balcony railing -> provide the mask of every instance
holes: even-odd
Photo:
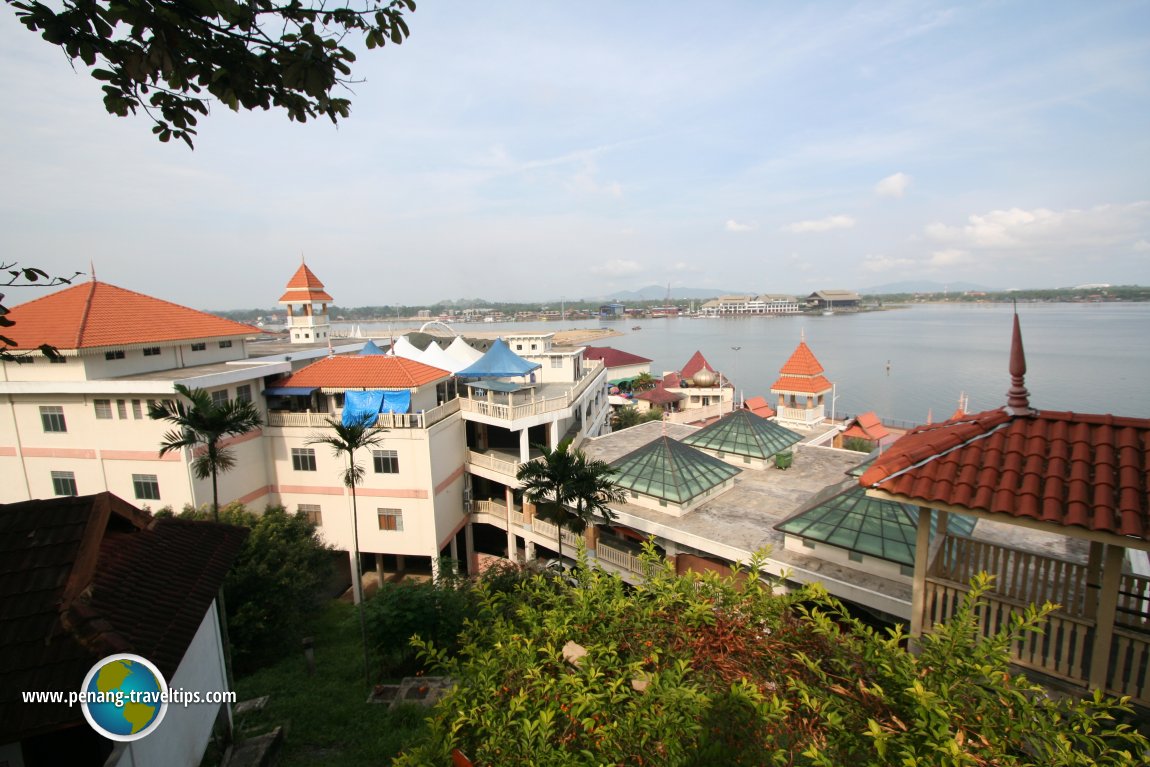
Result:
[[[950,619],[969,590],[969,580],[980,571],[995,575],[994,590],[986,595],[978,613],[982,632],[989,635],[1009,626],[1013,616],[1021,615],[1029,604],[1051,601],[1061,607],[1049,615],[1041,633],[1029,633],[1010,648],[1013,662],[1086,688],[1098,623],[1088,614],[1087,569],[1084,565],[959,536],[946,537],[929,568],[925,586],[923,624],[925,628]],[[1150,620],[1147,610],[1150,599],[1150,579],[1125,573],[1121,580],[1106,680],[1107,693],[1130,696],[1143,705],[1150,704]]]
[[[493,453],[480,453],[473,451],[468,451],[467,458],[468,468],[475,467],[484,468],[506,477],[511,480],[515,480],[520,463],[514,460],[510,460]]]
[[[633,573],[643,574],[645,570],[641,558],[629,552],[608,545],[600,541],[596,547],[595,553],[597,558]]]
[[[667,421],[674,423],[689,423],[717,417],[732,411],[734,404],[728,401],[704,406],[697,408],[685,409],[678,411],[673,411],[667,414]]]
[[[817,407],[809,409],[782,406],[776,408],[777,418],[780,421],[788,421],[813,426],[825,421],[825,414],[822,407]]]
[[[375,425],[389,429],[426,429],[460,410],[460,399],[454,399],[432,409],[413,413],[380,413]],[[328,426],[327,419],[339,420],[342,416],[342,409],[332,413],[269,411],[267,415],[267,426],[272,427],[298,427],[323,428]]]
[[[534,517],[531,521],[531,526],[533,531],[551,541],[555,540],[559,531],[557,526],[553,524]],[[562,532],[562,544],[575,548],[583,537],[564,529]]]
[[[512,399],[511,404],[479,399],[463,398],[459,399],[461,411],[473,413],[503,420],[511,421],[549,413],[567,410],[577,402],[593,381],[601,379],[605,376],[605,368],[601,362],[597,362],[596,366],[591,369],[569,390],[559,396],[522,401],[522,396]]]

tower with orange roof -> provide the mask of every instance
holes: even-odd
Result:
[[[325,290],[323,284],[301,259],[301,264],[287,284],[285,293],[279,298],[279,303],[286,305],[288,314],[287,329],[292,343],[308,344],[328,342],[331,328],[328,313],[328,305],[334,300]]]
[[[780,378],[771,386],[771,393],[777,396],[777,421],[784,426],[810,429],[825,422],[825,396],[832,392],[833,384],[824,377],[824,369],[805,342],[801,340],[798,346],[780,370]]]

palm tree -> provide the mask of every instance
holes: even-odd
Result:
[[[169,452],[189,448],[193,450],[192,470],[198,479],[212,478],[213,521],[219,522],[218,474],[233,469],[236,463],[234,452],[220,444],[224,437],[245,434],[261,426],[262,420],[255,405],[251,401],[233,400],[215,402],[206,390],[175,383],[174,390],[191,404],[186,404],[183,400],[155,402],[149,405],[148,414],[151,419],[168,421],[176,427],[163,435],[159,452],[161,456]]]
[[[353,598],[358,607],[363,645],[365,677],[369,690],[372,684],[369,666],[367,633],[363,602],[361,557],[358,539],[358,523],[356,487],[362,480],[365,468],[355,462],[355,453],[360,449],[374,446],[380,443],[386,430],[373,424],[377,417],[373,414],[367,414],[362,418],[348,423],[332,418],[325,419],[332,431],[328,434],[314,434],[306,444],[325,444],[331,447],[336,457],[347,456],[347,467],[342,473],[343,482],[351,491],[353,519]]]
[[[565,528],[576,534],[581,533],[598,518],[607,523],[614,521],[615,515],[607,505],[612,502],[622,502],[626,493],[611,479],[616,470],[604,461],[588,459],[582,451],[562,444],[554,450],[543,449],[543,459],[520,464],[516,477],[522,484],[524,498],[535,504],[539,517],[556,524],[559,561],[562,566],[562,533]]]
[[[655,387],[656,381],[649,372],[644,371],[638,374],[632,381],[632,389],[635,391],[645,391]]]

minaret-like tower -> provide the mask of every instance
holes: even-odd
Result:
[[[292,343],[305,343],[328,342],[330,333],[330,325],[327,306],[334,300],[324,289],[324,285],[301,259],[301,265],[287,284],[286,291],[278,302],[286,305],[288,314],[287,329]]]
[[[833,385],[824,377],[824,369],[805,342],[801,340],[799,345],[780,370],[780,377],[771,388],[771,393],[777,396],[777,421],[784,426],[811,429],[825,422],[824,402],[826,395],[832,393]]]

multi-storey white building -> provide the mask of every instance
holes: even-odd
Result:
[[[792,296],[773,294],[755,295],[735,295],[723,296],[704,303],[699,312],[704,316],[736,316],[790,314],[798,313],[801,309],[798,299]]]
[[[359,541],[362,552],[401,558],[390,562],[402,568],[406,557],[422,557],[422,566],[435,570],[441,555],[464,558],[474,551],[467,526],[472,477],[512,483],[518,464],[569,437],[578,442],[603,430],[608,419],[605,367],[600,361],[585,367],[581,349],[553,349],[551,334],[522,335],[507,339],[519,356],[536,367],[526,381],[505,380],[507,376],[458,379],[446,370],[395,356],[359,355],[363,342],[330,348],[326,291],[310,269],[300,265],[281,301],[294,308],[289,318],[290,343],[260,338],[262,331],[101,282],[79,284],[12,309],[10,335],[24,349],[48,343],[60,349],[63,363],[29,355],[0,366],[0,502],[108,491],[154,509],[211,502],[211,482],[193,477],[190,451],[159,456],[158,449],[170,425],[147,418],[149,402],[174,397],[173,384],[205,389],[218,399],[242,398],[255,402],[266,425],[226,443],[236,451],[236,470],[220,474],[220,502],[239,501],[257,508],[275,502],[311,515],[329,543],[343,550],[352,548],[351,496],[341,482],[343,459],[311,441],[329,427],[327,418],[341,418],[347,392],[378,392],[385,403],[377,422],[388,430],[377,450],[357,456],[368,470],[357,492]]]

